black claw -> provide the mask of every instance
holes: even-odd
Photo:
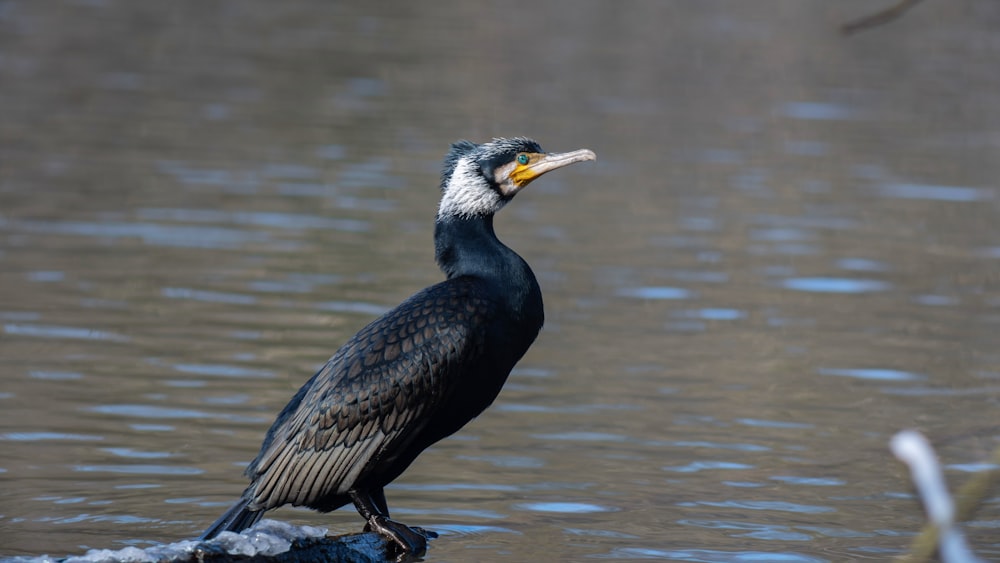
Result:
[[[414,555],[418,556],[423,555],[426,551],[428,537],[437,537],[435,533],[431,536],[419,528],[411,528],[399,522],[384,517],[380,515],[375,515],[368,522],[366,528],[377,532],[392,541],[402,554]]]
[[[352,490],[348,493],[359,513],[366,521],[365,532],[375,531],[390,541],[389,552],[394,555],[398,555],[397,561],[405,561],[410,560],[411,556],[420,557],[426,552],[428,539],[437,537],[437,533],[426,531],[420,528],[412,528],[389,518],[384,493],[381,488],[374,491]]]

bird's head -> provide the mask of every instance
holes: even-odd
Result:
[[[562,153],[545,153],[536,142],[527,138],[518,137],[514,138],[497,138],[483,144],[461,141],[453,144],[446,158],[442,175],[442,197],[438,213],[438,220],[459,217],[491,216],[498,211],[522,189],[535,179],[547,172],[581,161],[596,160],[595,152],[585,149]]]

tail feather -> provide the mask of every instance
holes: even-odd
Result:
[[[239,532],[252,526],[260,520],[264,514],[264,510],[250,510],[248,506],[250,499],[243,497],[231,507],[202,534],[198,539],[203,540],[212,539],[220,533],[226,531]]]

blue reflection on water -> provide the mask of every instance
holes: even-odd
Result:
[[[41,313],[30,311],[4,311],[0,313],[0,319],[11,321],[17,321],[21,322],[28,321],[38,321],[41,317]]]
[[[618,290],[617,294],[621,296],[638,298],[643,299],[666,300],[673,300],[686,299],[692,297],[692,291],[682,288],[659,286],[661,287],[646,286],[648,287],[625,288]]]
[[[118,404],[114,405],[99,405],[82,409],[88,412],[121,416],[132,418],[172,419],[194,419],[217,418],[242,422],[257,422],[265,419],[261,417],[238,416],[222,413],[215,413],[191,409],[171,408],[151,405],[131,404]],[[155,424],[152,430],[171,429],[171,427],[163,427]]]
[[[761,451],[771,451],[770,447],[753,444],[743,443],[724,443],[705,441],[675,441],[667,444],[678,447],[688,447],[731,450],[760,452]]]
[[[828,537],[847,538],[873,537],[877,534],[865,532],[861,532],[845,528],[839,528],[816,526],[796,526],[796,528],[815,532]]]
[[[95,515],[83,513],[75,516],[67,517],[40,517],[35,520],[37,522],[50,522],[60,524],[67,524],[83,522],[103,522],[115,524],[143,524],[158,523],[158,520],[150,518],[145,518],[129,515],[115,515],[103,514]],[[47,563],[52,560],[47,558],[39,560],[39,563]]]
[[[228,191],[238,191],[242,193],[253,193],[259,185],[260,181],[255,173],[249,172],[236,172],[218,169],[198,169],[189,167],[181,163],[172,161],[162,161],[157,164],[160,171],[173,177],[182,183],[190,185],[208,185],[219,186]]]
[[[515,367],[511,372],[511,377],[520,377],[543,378],[550,377],[555,374],[553,370],[549,369],[534,367]]]
[[[100,237],[111,239],[124,238],[136,238],[149,245],[171,247],[231,249],[243,248],[250,243],[265,243],[273,241],[267,232],[219,227],[179,225],[162,225],[150,223],[61,221],[29,220],[8,221],[0,218],[0,226],[14,230],[32,233]]]
[[[6,324],[2,326],[6,334],[47,338],[91,340],[99,340],[119,342],[125,342],[129,340],[126,336],[110,332],[84,328],[49,325]]]
[[[580,441],[608,441],[621,442],[626,440],[625,436],[616,434],[578,431],[576,432],[570,432],[535,435],[533,437],[544,440],[557,440]]]
[[[618,531],[597,529],[564,528],[563,531],[569,534],[581,536],[612,538],[637,539],[640,537],[635,535]]]
[[[709,217],[682,217],[678,219],[678,226],[683,229],[699,231],[713,231],[718,230],[718,222],[716,219]]]
[[[737,309],[723,308],[705,308],[701,309],[680,312],[679,315],[688,317],[692,317],[707,320],[736,320],[744,318],[746,316],[744,312]]]
[[[115,448],[101,448],[101,450],[112,454],[119,457],[134,459],[155,459],[171,457],[173,454],[168,452],[146,451],[139,451],[131,448],[117,447]]]
[[[613,550],[606,555],[597,557],[626,560],[631,559],[657,559],[692,562],[707,563],[827,563],[830,560],[794,553],[783,553],[771,551],[764,552],[750,551],[731,551],[696,549],[685,549],[669,550],[635,547],[626,547]]]
[[[778,108],[779,115],[795,119],[810,120],[846,120],[855,117],[855,113],[844,105],[826,102],[788,102]]]
[[[768,511],[791,512],[796,513],[813,514],[835,512],[835,508],[824,506],[808,505],[793,503],[782,501],[743,501],[731,500],[729,501],[699,501],[678,503],[679,506],[689,507],[704,506]]]
[[[222,103],[210,103],[202,107],[201,114],[206,120],[219,121],[227,119],[231,116],[232,110],[230,105]]]
[[[377,315],[383,314],[391,308],[384,305],[362,302],[334,301],[327,301],[315,305],[315,307],[321,310],[337,312],[360,313],[364,314]]]
[[[821,277],[802,277],[783,280],[780,284],[785,288],[797,291],[824,293],[861,293],[883,291],[892,287],[889,283],[881,281],[868,279]]]
[[[743,155],[738,151],[730,149],[718,148],[705,148],[696,154],[696,161],[713,164],[737,164],[744,161]]]
[[[775,243],[769,246],[757,245],[752,245],[747,247],[747,251],[751,254],[756,255],[793,255],[804,256],[822,254],[819,246],[802,243],[779,242],[781,243]]]
[[[766,225],[781,227],[794,227],[804,229],[821,229],[844,230],[852,230],[858,228],[860,223],[855,219],[846,217],[827,216],[821,215],[794,215],[790,216],[766,214],[754,215],[754,222]]]
[[[101,472],[123,474],[143,474],[166,475],[198,475],[204,473],[204,470],[200,468],[169,465],[79,465],[71,467],[73,471],[82,472]]]
[[[17,441],[31,442],[38,441],[46,441],[53,440],[58,441],[62,440],[73,441],[99,441],[104,440],[104,437],[95,435],[77,434],[49,432],[12,432],[10,433],[0,434],[0,440]]]
[[[624,404],[620,405],[596,404],[590,404],[566,406],[553,406],[534,404],[512,403],[506,403],[492,407],[495,411],[512,412],[566,413],[586,413],[613,410],[641,410],[641,408],[636,406]]]
[[[829,151],[829,144],[821,141],[799,140],[789,140],[785,142],[785,152],[789,154],[801,156],[821,156],[826,155]]]
[[[214,224],[225,223],[297,230],[312,229],[328,229],[349,232],[365,232],[371,229],[367,221],[348,219],[338,219],[313,215],[271,212],[227,211],[204,209],[160,208],[147,208],[138,210],[138,217],[147,220],[163,220]]]
[[[472,490],[513,492],[521,490],[520,486],[483,483],[424,483],[420,484],[414,483],[393,483],[391,488],[401,490],[424,491],[451,491]]]
[[[814,428],[814,425],[810,423],[804,423],[784,421],[779,421],[745,418],[735,419],[735,422],[748,426],[756,427],[777,428],[800,429],[805,429]]]
[[[269,293],[280,293],[284,294],[293,293],[309,293],[314,289],[314,285],[306,282],[298,281],[291,281],[255,280],[247,283],[247,287],[254,291]]]
[[[175,430],[175,427],[171,425],[159,424],[130,424],[129,427],[134,430],[141,432],[171,432]]]
[[[65,273],[61,271],[34,271],[28,273],[27,277],[30,281],[41,282],[54,282],[63,281],[65,278]]]
[[[887,394],[902,396],[933,397],[951,397],[974,396],[990,396],[1000,393],[1000,387],[996,386],[984,387],[959,388],[945,387],[929,387],[921,386],[919,387],[885,388],[881,388],[879,392]]]
[[[222,292],[175,287],[166,287],[161,290],[161,294],[165,297],[175,299],[186,299],[209,302],[235,304],[243,304],[248,305],[257,303],[257,298],[251,295],[226,292]]]
[[[921,305],[934,306],[948,306],[960,304],[960,300],[956,297],[943,295],[931,295],[923,295],[917,296],[914,300]]]
[[[109,72],[101,75],[98,81],[100,87],[111,90],[139,90],[143,87],[144,77],[140,74],[128,72]]]
[[[993,189],[958,186],[930,185],[907,183],[890,183],[879,186],[878,190],[881,196],[904,199],[915,199],[958,202],[964,202],[987,201],[995,198],[997,192]]]
[[[679,270],[670,272],[670,277],[677,280],[685,282],[706,283],[725,283],[729,281],[730,277],[728,273],[715,271]]]
[[[173,364],[173,369],[180,372],[200,375],[230,377],[261,378],[266,378],[273,377],[277,374],[269,370],[247,368],[224,364]]]
[[[538,468],[547,465],[542,459],[532,457],[522,456],[486,455],[476,456],[458,455],[455,459],[486,462],[497,467],[506,468]]]
[[[433,530],[442,535],[468,536],[475,535],[480,535],[490,533],[506,533],[518,535],[523,535],[521,532],[508,528],[497,526],[480,525],[458,524],[434,524]]]
[[[816,238],[816,234],[814,232],[792,227],[773,227],[753,230],[750,234],[751,239],[757,241],[786,242],[793,241],[812,240]]]
[[[201,402],[211,405],[241,405],[249,402],[250,396],[243,394],[235,394],[235,395],[208,397],[204,397]]]
[[[738,530],[746,533],[733,534],[733,537],[748,537],[758,539],[784,541],[808,541],[812,539],[811,535],[793,531],[790,527],[782,525],[758,524],[759,523],[707,520],[681,520],[677,524],[712,529],[719,529]]]
[[[33,370],[29,372],[29,376],[34,379],[58,381],[77,380],[83,378],[82,374],[75,372],[63,372],[53,371]]]
[[[72,504],[77,504],[85,502],[88,500],[87,497],[74,497],[72,498],[61,498],[57,500],[47,499],[48,500],[52,500],[53,504],[67,505]],[[38,500],[44,500],[42,499],[35,499]]]
[[[100,405],[87,408],[88,411],[106,414],[112,414],[132,417],[155,418],[212,418],[211,414],[206,412],[174,408],[159,407],[147,405]]]
[[[887,265],[881,261],[868,259],[847,257],[840,259],[835,263],[842,269],[854,271],[875,271],[875,272],[888,270]]]
[[[786,482],[791,484],[813,486],[841,486],[846,484],[846,482],[840,479],[832,478],[819,478],[809,477],[787,476],[773,476],[769,478],[778,481]]]
[[[671,331],[682,332],[704,332],[707,328],[704,322],[689,320],[682,320],[680,321],[674,321],[665,323],[664,328]]]
[[[995,247],[991,247],[983,249],[980,253],[983,256],[987,258],[1000,258],[1000,246]]]
[[[228,332],[228,336],[235,339],[244,340],[260,340],[263,334],[261,331],[249,330],[236,330]]]
[[[683,473],[692,473],[707,470],[736,470],[751,469],[755,466],[741,463],[716,461],[695,461],[683,466],[666,466],[661,469],[668,471]]]
[[[925,376],[903,371],[887,369],[852,369],[830,368],[818,368],[818,373],[825,375],[849,377],[871,380],[886,381],[910,381],[927,379]]]
[[[346,164],[340,170],[338,177],[339,184],[346,188],[364,188],[378,185],[381,189],[397,189],[404,186],[405,182],[400,178],[389,175],[392,168],[390,159],[385,158],[375,158],[365,161]]]
[[[972,473],[988,471],[992,471],[1000,469],[1000,465],[992,463],[983,462],[979,463],[951,464],[945,466],[946,469]]]
[[[299,164],[293,164],[267,163],[262,166],[261,173],[266,176],[274,178],[297,179],[314,179],[319,177],[321,173],[319,169],[315,167]]]
[[[730,179],[730,183],[734,188],[761,196],[765,196],[769,197],[771,194],[768,184],[769,174],[765,171],[758,168],[752,168],[735,175]]]
[[[329,197],[337,192],[335,187],[329,184],[323,183],[307,182],[280,182],[275,185],[277,193],[283,196],[304,197]]]
[[[513,505],[517,508],[531,511],[542,512],[567,513],[585,513],[608,512],[616,511],[617,508],[587,503],[567,502],[536,502],[534,503],[525,503]]]
[[[335,160],[339,160],[345,158],[346,154],[346,148],[342,145],[326,145],[316,148],[316,156],[324,159]]]

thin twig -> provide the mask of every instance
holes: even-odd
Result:
[[[886,9],[853,21],[847,23],[841,26],[841,32],[845,35],[850,35],[874,27],[886,24],[898,18],[922,0],[900,0],[898,3]]]

